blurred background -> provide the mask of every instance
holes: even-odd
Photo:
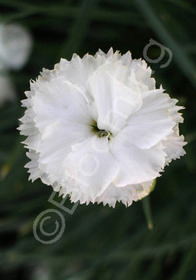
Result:
[[[196,280],[196,105],[196,2],[192,0],[78,0],[41,0],[28,1],[22,0],[0,0],[0,152],[0,279],[13,280],[19,279],[34,280],[85,280],[89,279],[98,280],[116,279],[147,280],[157,279],[162,280]],[[179,104],[185,106],[184,114],[185,122],[181,127],[181,133],[183,133],[188,144],[185,149],[187,153],[182,159],[172,162],[163,175],[158,179],[154,190],[149,197],[154,228],[149,230],[145,215],[150,209],[144,210],[144,204],[140,201],[127,208],[118,202],[115,209],[98,205],[78,205],[72,216],[48,201],[53,189],[44,185],[38,180],[33,183],[28,182],[28,174],[24,166],[28,161],[23,147],[20,143],[23,139],[17,131],[18,120],[23,114],[19,101],[24,98],[24,91],[29,89],[29,80],[36,78],[43,67],[50,69],[63,57],[69,59],[75,51],[82,56],[87,52],[93,54],[100,48],[105,52],[111,47],[123,53],[130,50],[134,58],[145,58],[153,70],[153,75],[157,81],[157,86],[162,85],[172,97],[179,99]],[[58,209],[64,216],[66,228],[62,236],[57,242],[47,245],[40,242],[33,236],[33,224],[37,216],[46,209]],[[45,230],[49,232],[53,230],[55,224],[51,217],[50,223],[45,223]],[[66,199],[65,207],[73,208],[72,204]],[[148,46],[150,38],[157,42]],[[171,63],[167,63],[172,53]],[[144,49],[148,44],[147,54]],[[165,64],[170,64],[165,67],[160,66]],[[161,59],[161,50],[164,54]]]

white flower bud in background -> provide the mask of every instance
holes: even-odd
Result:
[[[14,70],[18,70],[24,66],[27,61],[29,57],[32,45],[32,39],[30,33],[26,29],[19,25],[14,24],[10,24],[6,25],[2,24],[0,26],[0,106],[6,102],[6,101],[10,101],[15,99],[16,95],[15,89],[9,76],[8,71],[12,69]]]
[[[27,155],[31,160],[26,166],[29,170],[31,181],[40,178],[45,184],[53,186],[54,190],[64,195],[69,194],[73,202],[87,203],[92,202],[107,204],[114,207],[117,201],[121,201],[127,206],[131,205],[132,201],[136,201],[149,194],[152,188],[153,180],[160,176],[167,164],[185,154],[183,147],[185,144],[183,136],[179,136],[178,124],[184,121],[179,111],[182,107],[176,106],[177,100],[169,97],[162,87],[156,90],[155,81],[151,76],[151,70],[143,60],[132,59],[129,51],[123,55],[110,49],[107,55],[99,50],[95,56],[86,54],[82,59],[74,53],[71,62],[63,59],[50,71],[44,69],[35,82],[31,82],[31,89],[26,93],[27,99],[22,102],[23,106],[27,108],[20,126],[21,134],[28,137],[24,142],[25,146],[29,151]]]
[[[23,27],[19,25],[15,24],[11,24],[7,25],[0,25],[0,69],[8,70],[10,69],[14,69],[16,70],[22,68],[26,62],[29,56],[31,49],[32,44],[32,40],[30,35],[28,31]]]

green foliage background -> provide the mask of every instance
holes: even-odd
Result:
[[[69,0],[43,1],[7,0],[0,0],[0,18],[2,22],[11,22],[20,23],[30,30],[34,39],[32,54],[26,66],[20,72],[12,72],[11,75],[18,93],[18,102],[0,107],[0,168],[1,172],[0,187],[0,278],[8,280],[23,279],[44,280],[48,279],[89,280],[125,279],[138,280],[192,280],[196,279],[196,173],[196,19],[195,0],[87,0],[79,1]],[[185,122],[180,128],[189,143],[186,147],[187,155],[183,158],[172,163],[166,170],[162,177],[157,180],[157,185],[150,197],[154,228],[151,232],[147,226],[141,200],[127,209],[119,203],[115,209],[99,205],[79,206],[72,216],[65,213],[66,231],[58,242],[52,245],[44,245],[35,240],[32,229],[35,218],[42,211],[49,208],[58,209],[47,201],[53,189],[42,184],[40,180],[30,184],[24,165],[27,161],[23,147],[20,143],[21,139],[16,130],[18,119],[23,113],[20,107],[20,99],[24,99],[24,91],[29,89],[29,79],[37,77],[42,67],[51,69],[62,57],[71,58],[74,51],[83,56],[86,52],[94,54],[99,47],[106,52],[111,46],[123,52],[131,50],[134,59],[143,57],[143,49],[151,37],[171,49],[173,56],[172,63],[166,68],[161,69],[159,64],[151,64],[158,84],[162,84],[170,95],[179,99],[181,105],[185,106],[184,114]],[[160,51],[157,47],[149,49],[149,57],[154,58],[160,56]],[[71,207],[70,202],[66,202],[66,206]]]

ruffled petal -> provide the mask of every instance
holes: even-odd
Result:
[[[152,73],[152,71],[150,67],[149,68],[147,64],[144,60],[138,59],[134,59],[131,64],[130,67],[130,85],[133,83],[137,83],[137,85],[140,89],[141,91],[146,90],[154,90],[155,88],[155,79],[151,77]]]
[[[114,134],[120,130],[126,123],[129,116],[135,112],[141,107],[142,103],[141,93],[132,90],[126,86],[121,82],[117,80],[112,76],[110,75],[103,68],[95,72],[89,80],[89,89],[94,99],[97,110],[98,116],[97,122],[100,129],[104,129],[109,130]]]
[[[148,181],[152,180],[160,175],[161,170],[162,171],[165,164],[165,153],[161,144],[156,145],[149,149],[141,149],[131,144],[119,134],[116,138],[111,141],[110,148],[112,154],[118,161],[120,166],[120,170],[117,176],[113,181],[115,185],[120,187],[125,186],[129,184],[139,184]]]
[[[73,150],[64,161],[63,167],[65,171],[66,176],[70,177],[74,180],[78,187],[78,193],[86,193],[91,199],[91,201],[94,201],[95,197],[103,192],[108,186],[116,176],[119,170],[118,163],[108,150],[108,146],[107,139],[101,139],[95,136],[91,138],[78,145],[74,145],[72,148]]]
[[[116,187],[114,183],[110,184],[106,190],[101,195],[96,198],[96,202],[99,203],[103,203],[104,206],[108,204],[109,206],[114,207],[115,207],[117,201],[121,202],[127,206],[131,205],[133,201],[136,201],[143,198],[144,197],[149,194],[150,190],[150,186],[152,185],[152,181],[148,182],[146,182],[142,184],[130,185],[129,185],[122,187]]]
[[[173,160],[178,159],[182,156],[186,154],[186,153],[183,147],[188,143],[184,141],[184,137],[183,135],[179,136],[179,131],[178,126],[176,126],[171,134],[166,137],[162,142],[166,155],[166,164],[168,164]]]
[[[128,141],[140,148],[144,149],[148,149],[160,142],[162,139],[171,133],[174,126],[175,126],[176,122],[172,114],[169,114],[170,105],[169,101],[171,100],[167,94],[162,93],[162,89],[151,92],[147,92],[143,100],[143,104],[139,111],[138,111],[133,115],[129,118],[128,124],[121,133],[130,140]]]

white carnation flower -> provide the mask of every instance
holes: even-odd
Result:
[[[44,70],[35,82],[31,82],[31,91],[26,92],[27,99],[22,102],[23,106],[27,108],[24,116],[21,120],[20,130],[23,135],[27,136],[25,147],[30,150],[26,155],[32,160],[25,166],[29,168],[31,181],[40,178],[46,185],[52,185],[55,191],[59,191],[64,196],[69,193],[72,201],[83,203],[96,202],[115,206],[116,201],[122,201],[126,206],[148,194],[154,179],[158,177],[170,161],[186,154],[183,148],[185,144],[183,136],[179,136],[178,124],[184,120],[178,110],[183,108],[176,105],[177,100],[169,97],[162,88],[155,89],[155,81],[151,76],[151,70],[143,60],[132,59],[129,51],[123,55],[110,49],[111,50],[106,54],[99,50],[95,56],[85,55],[82,59],[74,54],[71,62],[64,59],[54,66],[54,70]]]

